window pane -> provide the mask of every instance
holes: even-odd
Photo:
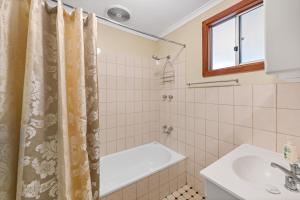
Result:
[[[212,27],[211,32],[212,30],[212,69],[218,69],[233,66],[235,66],[235,53],[234,49],[235,43],[235,18],[226,21],[222,23]]]
[[[241,36],[240,47],[241,63],[246,63],[261,60],[265,59],[264,58],[264,18],[263,7],[261,6],[251,11],[240,16],[240,31]]]

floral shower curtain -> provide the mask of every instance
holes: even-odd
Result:
[[[91,14],[84,20],[82,10],[78,9],[70,14],[64,10],[59,0],[56,8],[50,8],[43,0],[0,0],[0,200],[90,200],[99,198],[99,139],[98,98],[96,56],[97,25],[95,15]]]

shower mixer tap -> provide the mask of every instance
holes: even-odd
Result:
[[[167,128],[166,134],[169,134],[167,135],[171,134],[172,130],[173,132],[173,127],[171,125],[169,128],[168,126],[168,130]]]
[[[166,95],[162,95],[163,101],[167,101],[165,100],[169,97]]]
[[[162,127],[164,135],[165,134],[169,134],[168,135],[172,133],[170,132],[172,132],[174,128],[172,126],[168,127],[169,126],[165,125],[163,126]]]

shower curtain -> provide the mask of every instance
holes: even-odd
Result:
[[[99,135],[98,96],[96,60],[97,25],[95,15],[91,14],[84,19],[82,10],[78,9],[69,14],[64,10],[59,0],[56,8],[51,8],[41,0],[0,0],[0,200],[90,200],[99,198]]]

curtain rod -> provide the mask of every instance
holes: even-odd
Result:
[[[122,24],[117,22],[101,16],[96,15],[97,18],[104,21],[114,24],[127,29],[141,34],[146,35],[153,38],[170,43],[181,46],[185,48],[186,46],[186,44],[181,43],[171,40],[160,37],[155,35],[138,30],[128,26]],[[63,5],[69,8],[74,9],[76,8],[71,5],[63,2],[62,3]],[[82,11],[86,14],[88,14],[88,12],[84,10]],[[56,2],[57,4],[57,0],[51,0],[49,1]]]

